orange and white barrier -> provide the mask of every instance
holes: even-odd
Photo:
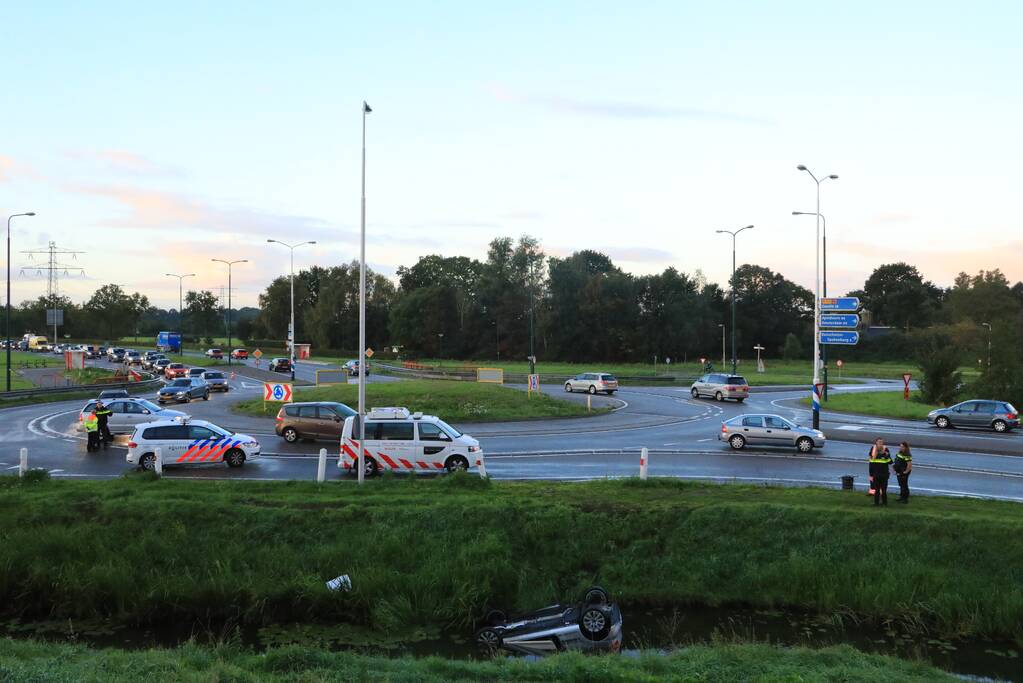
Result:
[[[397,471],[428,471],[445,470],[444,463],[433,462],[432,464],[422,461],[413,462],[404,458],[390,456],[382,451],[372,452],[369,448],[364,448],[364,452],[367,458],[372,458],[381,469],[385,467]],[[342,440],[342,468],[351,470],[358,459],[358,441],[353,439]]]
[[[641,448],[640,461],[640,480],[647,480],[649,454],[647,447]]]

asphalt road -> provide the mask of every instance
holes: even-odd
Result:
[[[810,413],[796,405],[804,389],[757,390],[742,404],[691,399],[685,387],[624,388],[613,398],[593,397],[594,405],[613,405],[614,412],[589,418],[456,425],[482,441],[489,475],[504,479],[582,479],[638,475],[640,447],[650,448],[649,475],[701,480],[837,486],[842,475],[855,475],[858,488],[865,486],[867,444],[879,435],[891,444],[906,438],[914,447],[913,489],[920,493],[981,496],[1023,501],[1023,433],[996,434],[989,432],[957,430],[944,431],[919,423],[823,412],[821,425],[829,440],[825,448],[805,456],[792,450],[760,448],[734,452],[717,439],[721,420],[741,413],[773,412],[807,425]],[[86,454],[83,439],[74,430],[81,401],[9,408],[0,411],[0,473],[17,469],[19,448],[29,448],[30,466],[47,468],[55,477],[116,478],[128,470],[122,446],[97,454]],[[328,442],[287,444],[273,433],[273,420],[237,415],[230,410],[232,402],[261,395],[262,381],[245,377],[239,369],[228,394],[214,394],[209,401],[195,401],[182,408],[194,416],[252,436],[261,442],[264,456],[235,471],[219,464],[167,470],[168,477],[274,480],[285,479],[315,479],[318,449],[328,449],[330,479],[352,481],[336,471],[336,445]],[[899,390],[902,383],[885,382],[836,388],[832,391]],[[296,377],[312,381],[320,364],[298,363]],[[585,402],[585,395],[565,395],[558,386],[546,390],[573,401]],[[397,381],[392,377],[373,375],[369,381]],[[304,388],[296,387],[298,401]]]

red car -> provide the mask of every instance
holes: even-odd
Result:
[[[247,359],[249,354],[247,350],[243,348],[235,349],[231,352],[231,359]]]
[[[169,379],[172,379],[180,377],[187,377],[188,373],[188,368],[182,363],[172,363],[167,365],[164,371],[164,376]]]

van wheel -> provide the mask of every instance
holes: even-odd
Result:
[[[728,442],[733,450],[741,450],[745,447],[746,441],[744,437],[737,434],[730,437]]]
[[[572,388],[570,383],[566,383],[564,386],[565,391],[568,393],[572,393]]]
[[[379,467],[376,461],[371,457],[366,457],[364,468],[364,477],[368,478],[376,476],[379,472]],[[355,466],[352,466],[351,473],[356,477],[358,473]],[[357,466],[357,462],[352,464]]]
[[[591,385],[588,390],[588,394],[594,395],[597,393],[596,389],[594,385]]]
[[[139,461],[139,469],[145,471],[154,471],[155,467],[156,457],[154,453],[147,453],[142,455]]]
[[[698,399],[699,397],[699,393],[697,389],[692,387],[691,391],[691,395],[693,399]]]
[[[720,391],[715,393],[715,400],[721,403],[724,399],[723,395]]]
[[[466,471],[469,467],[469,462],[464,456],[458,455],[452,455],[446,460],[445,465],[446,470],[450,473],[458,471]]]
[[[298,433],[294,428],[290,427],[286,427],[282,432],[282,436],[286,442],[290,443],[294,443],[298,441],[300,437]]]
[[[229,467],[234,468],[241,467],[245,461],[245,456],[243,451],[239,449],[231,449],[225,456],[225,461]]]
[[[812,440],[808,437],[802,437],[797,440],[796,445],[797,450],[802,453],[809,453],[813,450],[814,444]]]

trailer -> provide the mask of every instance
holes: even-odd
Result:
[[[180,332],[162,331],[158,333],[156,343],[157,349],[162,352],[180,352],[182,341]]]

